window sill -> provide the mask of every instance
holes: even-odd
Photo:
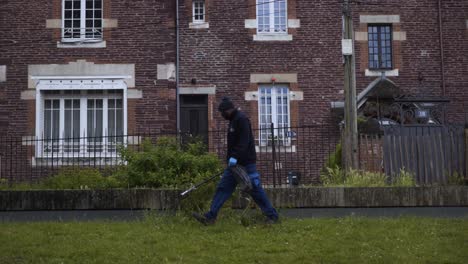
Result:
[[[275,152],[278,153],[293,153],[297,152],[296,145],[291,145],[289,146],[275,146]],[[272,146],[260,146],[256,145],[255,148],[257,153],[271,153],[272,151]]]
[[[6,65],[0,65],[0,82],[5,82],[6,80]]]
[[[395,77],[399,76],[399,70],[397,69],[389,70],[391,69],[384,69],[380,70],[376,69],[366,69],[365,72],[365,76],[370,77],[381,77],[383,72],[385,75],[386,76]]]
[[[291,41],[293,40],[292,35],[288,34],[255,34],[257,35],[253,35],[253,40],[256,41]]]
[[[192,23],[193,22],[189,23],[189,28],[192,29],[208,29],[209,27],[209,23],[207,22],[194,22]]]
[[[72,158],[62,157],[32,157],[32,167],[39,167],[46,166],[44,167],[59,166],[78,166],[76,165],[83,166],[113,166],[121,164],[125,164],[125,161],[119,155],[113,154],[112,156],[108,155],[107,157],[76,157]]]
[[[106,48],[106,41],[92,42],[67,42],[65,42],[61,41],[57,42],[57,47],[60,48]]]

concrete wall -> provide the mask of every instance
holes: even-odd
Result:
[[[447,206],[468,207],[468,187],[460,186],[447,187],[369,188],[299,188],[267,189],[267,193],[275,207],[282,208],[313,208],[354,207],[420,207],[433,206],[442,207]],[[160,210],[177,208],[179,200],[178,195],[180,191],[174,190],[130,189],[131,190],[117,189],[113,190],[61,190],[39,191],[0,191],[0,211],[25,210],[89,210],[98,209],[102,210],[109,209],[153,209]],[[234,208],[242,207],[242,201],[236,200],[232,202]]]

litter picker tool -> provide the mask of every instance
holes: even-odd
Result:
[[[213,176],[202,181],[198,183],[186,190],[181,193],[180,192],[180,197],[184,198],[187,197],[188,194],[197,189],[201,186],[211,181],[216,178],[221,176],[221,174],[217,174]]]
[[[252,184],[248,175],[244,167],[239,165],[235,165],[235,166],[229,168],[234,177],[240,186],[241,192],[248,193],[252,190]],[[188,194],[197,189],[201,186],[209,182],[218,177],[222,176],[222,174],[217,174],[213,176],[202,181],[198,183],[186,190],[181,193],[180,192],[180,197],[185,198]]]

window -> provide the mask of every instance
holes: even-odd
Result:
[[[287,13],[286,0],[277,0],[273,1],[269,0],[257,0],[257,27],[258,33],[287,33]]]
[[[42,96],[43,100],[43,135],[44,143],[42,147],[42,156],[70,156],[74,157],[116,154],[117,145],[123,144],[124,126],[123,90],[55,90],[53,91],[44,91]]]
[[[100,41],[102,38],[102,0],[63,0],[63,14],[62,37],[63,41],[67,41],[71,42],[76,41],[83,41],[85,40],[90,41],[95,40]]]
[[[203,0],[193,0],[193,22],[196,23],[201,23],[205,22],[205,1]]]
[[[368,38],[369,60],[369,69],[392,69],[392,30],[391,25],[368,25]]]
[[[278,144],[283,145],[289,145],[288,131],[290,126],[289,105],[289,90],[287,86],[279,85],[264,85],[259,88],[259,114],[260,136],[260,146],[265,146],[271,143],[271,125],[273,122],[274,128],[274,136]]]

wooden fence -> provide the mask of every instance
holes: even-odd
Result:
[[[458,175],[466,175],[465,154],[465,138],[463,126],[394,126],[385,128],[383,139],[383,166],[386,174],[392,176],[397,174],[402,168],[415,174],[417,183],[422,184],[444,184],[448,182],[450,177]]]

